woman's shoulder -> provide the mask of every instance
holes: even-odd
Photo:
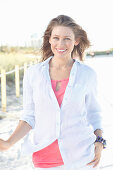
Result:
[[[27,68],[27,72],[31,73],[32,72],[38,71],[41,67],[43,64],[43,62],[42,62],[32,65]]]
[[[36,71],[37,72],[38,71],[42,71],[40,70],[44,68],[44,66],[48,66],[46,65],[50,62],[48,61],[54,56],[52,56],[47,59],[38,63],[31,66],[27,69],[29,73],[30,72],[34,72],[33,73]]]
[[[96,81],[97,79],[97,75],[96,70],[92,67],[88,65],[87,64],[82,62],[78,62],[78,70],[79,76],[83,78],[84,80],[91,81]]]
[[[83,62],[79,61],[78,64],[78,68],[79,66],[80,71],[84,72],[86,74],[87,73],[88,74],[95,75],[96,74],[96,70],[91,66],[90,66]]]
[[[43,63],[44,62],[42,62],[29,66],[25,72],[24,78],[26,79],[27,78],[31,83],[32,85],[32,83],[36,78],[37,76],[39,78],[41,74],[39,73],[41,73],[41,69],[40,69]]]

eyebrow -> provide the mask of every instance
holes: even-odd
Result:
[[[63,36],[66,37],[70,37],[71,39],[71,36]],[[54,34],[56,35],[52,35],[55,36],[60,36],[58,35]]]

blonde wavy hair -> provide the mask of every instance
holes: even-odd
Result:
[[[49,57],[54,55],[51,49],[51,44],[50,46],[49,40],[51,36],[52,31],[55,26],[63,26],[68,27],[72,29],[75,36],[76,37],[74,38],[79,40],[79,44],[76,46],[74,46],[74,48],[72,52],[72,58],[76,57],[77,55],[79,58],[79,60],[83,61],[84,59],[84,53],[87,48],[89,48],[90,44],[90,41],[88,39],[87,34],[82,28],[82,27],[75,23],[75,22],[71,17],[64,15],[61,15],[57,16],[58,17],[52,19],[49,23],[44,33],[43,37],[43,41],[41,50],[42,56],[42,61],[43,61],[49,58]]]

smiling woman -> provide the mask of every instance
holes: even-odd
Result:
[[[50,46],[51,44],[51,49],[55,56],[56,55],[60,57],[64,57],[63,56],[68,58],[69,57],[71,56],[71,53],[75,45],[76,46],[77,46],[79,42],[76,41],[75,38],[74,34],[71,28],[66,27],[62,26],[55,26],[52,31],[51,36],[49,40]]]
[[[80,60],[83,60],[83,56],[85,49],[89,47],[90,43],[85,32],[70,16],[60,15],[57,17],[52,19],[47,27],[43,37],[42,53],[44,61],[28,68],[24,76],[23,83],[23,113],[20,119],[20,121],[14,133],[5,141],[1,139],[0,142],[0,150],[2,151],[9,148],[27,134],[32,129],[34,129],[33,134],[33,140],[27,136],[22,146],[22,152],[27,154],[32,152],[32,160],[35,168],[41,169],[62,170],[97,170],[99,162],[101,157],[101,153],[105,143],[102,137],[102,133],[103,127],[102,128],[101,108],[98,102],[97,95],[97,77],[95,71],[87,65],[74,59],[78,56]]]
[[[90,45],[90,41],[88,40],[86,32],[77,24],[75,22],[73,19],[67,16],[64,16],[62,15],[58,17],[51,20],[44,34],[43,39],[42,51],[43,53],[43,60],[47,60],[46,59],[54,54],[52,46],[55,45],[56,41],[58,45],[58,42],[62,43],[65,42],[65,44],[69,46],[71,45],[70,50],[72,49],[72,51],[70,51],[72,57],[76,56],[78,55],[80,60],[83,60],[84,52]],[[59,45],[56,50],[61,54],[65,52],[67,49],[59,48]],[[63,47],[63,43],[62,46],[60,47]],[[63,21],[62,19],[63,16]]]

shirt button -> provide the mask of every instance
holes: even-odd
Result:
[[[57,122],[57,125],[59,125],[59,122]]]
[[[58,128],[60,126],[60,122],[59,122],[56,123]]]

